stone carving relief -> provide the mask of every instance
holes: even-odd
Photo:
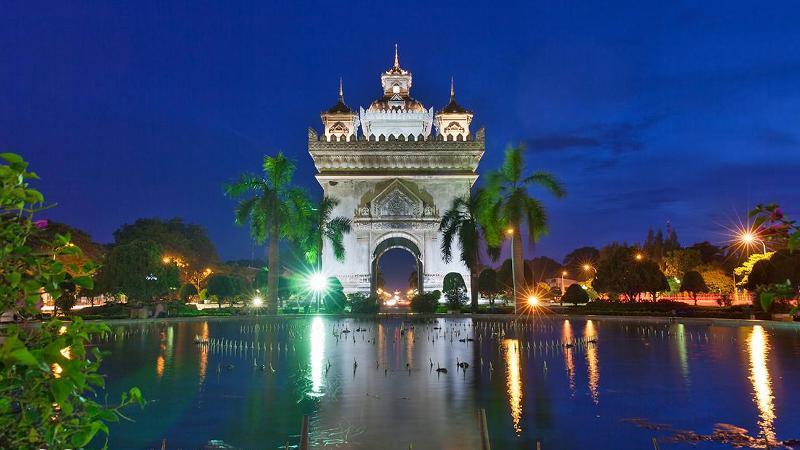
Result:
[[[410,218],[418,216],[420,212],[419,209],[418,201],[412,200],[407,193],[398,188],[396,188],[380,199],[376,206],[376,216],[384,218]]]

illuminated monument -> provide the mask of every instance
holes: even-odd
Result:
[[[449,104],[436,113],[411,97],[412,74],[400,66],[396,47],[394,65],[381,75],[382,96],[357,113],[345,104],[340,80],[338,103],[320,115],[324,129],[321,135],[310,127],[308,131],[308,147],[318,172],[317,178],[326,196],[335,197],[340,203],[332,215],[352,218],[353,231],[344,237],[345,259],[342,263],[335,259],[329,245],[324,248],[323,265],[326,275],[339,277],[346,292],[374,292],[379,259],[388,249],[399,248],[407,250],[416,258],[420,290],[427,291],[441,289],[444,276],[450,272],[460,273],[469,287],[469,269],[457,258],[447,264],[441,257],[439,225],[442,213],[449,208],[454,198],[467,195],[478,176],[476,170],[485,148],[483,128],[470,135],[470,124],[474,115],[456,102],[452,81]]]

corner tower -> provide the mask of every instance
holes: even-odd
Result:
[[[435,121],[438,135],[442,136],[444,140],[453,141],[462,141],[468,138],[471,129],[469,129],[473,116],[472,112],[460,106],[456,101],[453,79],[451,77],[450,98],[449,103],[440,111],[436,115]]]
[[[344,102],[342,82],[340,77],[339,84],[338,102],[326,111],[322,112],[320,116],[322,121],[325,139],[329,141],[348,141],[357,139],[357,129],[359,125],[359,121],[358,117]]]

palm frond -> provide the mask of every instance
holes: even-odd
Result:
[[[522,152],[522,146],[517,146],[506,149],[503,163],[501,171],[505,179],[511,184],[515,184],[519,181],[523,169]]]
[[[544,188],[557,198],[561,198],[566,195],[566,191],[562,184],[557,180],[555,176],[548,172],[542,171],[537,171],[525,179],[524,182],[527,185],[534,184]]]

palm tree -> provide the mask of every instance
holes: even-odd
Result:
[[[258,244],[263,244],[268,238],[268,292],[267,311],[276,314],[278,302],[279,250],[279,240],[284,239],[296,241],[306,238],[311,215],[311,205],[305,190],[291,186],[295,166],[294,162],[286,158],[281,152],[274,157],[264,156],[261,175],[245,173],[240,176],[239,180],[224,187],[226,195],[235,198],[243,197],[235,207],[235,222],[240,225],[249,222],[251,235]]]
[[[344,234],[351,232],[351,220],[344,217],[331,217],[334,209],[340,201],[335,198],[325,196],[313,211],[312,219],[313,221],[313,228],[312,232],[308,234],[308,240],[305,245],[305,255],[308,263],[316,266],[319,272],[321,271],[322,259],[322,253],[326,240],[330,242],[335,258],[340,262],[344,261],[345,253],[345,248],[343,244]]]
[[[471,309],[473,313],[477,312],[478,302],[478,276],[480,260],[479,255],[479,247],[482,233],[480,224],[478,220],[478,213],[479,199],[483,194],[479,191],[476,195],[458,198],[454,199],[450,208],[443,216],[439,228],[443,235],[441,246],[441,251],[444,261],[449,263],[453,259],[452,248],[453,241],[457,239],[461,250],[460,259],[470,270],[470,281]],[[496,259],[499,254],[499,246],[486,248],[492,258]]]
[[[517,286],[524,286],[524,264],[522,228],[525,228],[528,241],[534,244],[547,230],[547,215],[543,204],[529,194],[529,188],[536,186],[541,187],[557,198],[561,198],[566,194],[565,190],[552,174],[542,171],[537,171],[527,176],[523,156],[523,147],[517,146],[506,150],[503,165],[499,170],[489,175],[484,190],[477,200],[479,221],[483,229],[488,245],[498,247],[502,244],[503,236],[509,232],[513,235],[512,258],[514,265],[513,278]]]
[[[418,282],[418,269],[415,269],[409,274],[408,279],[408,285],[410,289],[419,289]]]

